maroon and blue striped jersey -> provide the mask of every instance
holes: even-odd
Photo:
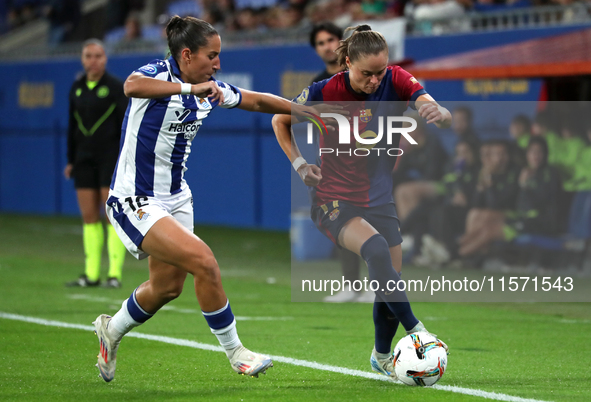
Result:
[[[320,205],[336,200],[345,201],[357,206],[366,207],[377,206],[392,202],[392,181],[391,174],[396,162],[396,156],[390,156],[386,150],[399,147],[400,134],[393,134],[391,144],[387,143],[386,128],[382,127],[384,135],[376,145],[360,144],[355,140],[351,123],[350,144],[340,144],[338,131],[322,133],[318,137],[319,150],[334,150],[334,152],[320,152],[320,164],[322,179],[318,186],[312,189],[313,204]],[[317,102],[333,102],[341,104],[349,113],[350,118],[359,117],[358,132],[361,138],[376,138],[379,128],[379,116],[383,116],[384,126],[388,116],[401,116],[409,106],[414,108],[414,101],[426,92],[421,84],[408,72],[397,66],[389,66],[376,92],[369,94],[361,94],[354,91],[350,84],[348,72],[341,72],[326,80],[315,83],[305,89],[295,100],[300,104],[313,104]],[[358,152],[360,148],[366,148],[362,152]]]

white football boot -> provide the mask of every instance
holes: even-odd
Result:
[[[107,382],[113,381],[116,367],[116,355],[120,340],[117,340],[110,337],[107,328],[112,317],[105,314],[102,314],[93,322],[95,329],[94,333],[96,334],[99,340],[100,348],[97,366],[100,372],[100,376]]]
[[[256,353],[252,352],[241,345],[233,350],[232,354],[229,358],[233,370],[239,374],[257,377],[260,373],[265,374],[267,369],[273,366],[273,362],[269,357]]]
[[[384,359],[381,359],[377,356],[377,352],[374,346],[370,359],[370,362],[372,370],[380,374],[388,376],[397,381],[397,377],[394,368],[393,355],[390,353],[388,358]]]

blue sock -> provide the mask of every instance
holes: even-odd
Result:
[[[370,280],[379,282],[379,286],[376,295],[384,302],[407,331],[415,327],[419,321],[414,315],[405,292],[396,289],[390,293],[387,286],[389,282],[392,289],[392,283],[397,283],[400,279],[399,274],[393,269],[388,244],[384,237],[380,234],[376,234],[367,240],[361,247],[361,256],[367,262]]]
[[[226,305],[220,309],[213,312],[202,312],[207,322],[211,329],[211,331],[218,339],[221,345],[225,349],[228,356],[230,358],[233,350],[242,344],[241,343],[236,330],[236,322],[228,301],[227,301]]]
[[[228,300],[226,305],[220,309],[216,311],[212,312],[202,312],[208,324],[212,330],[216,330],[228,327],[234,321],[234,317]]]
[[[399,321],[390,310],[386,303],[379,301],[375,301],[373,307],[373,316],[375,331],[375,348],[378,353],[389,354],[391,350],[392,341],[399,325]]]
[[[127,301],[127,309],[131,317],[138,323],[143,323],[153,316],[153,314],[148,313],[137,303],[136,295],[137,287]]]

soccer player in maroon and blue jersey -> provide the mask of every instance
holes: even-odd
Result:
[[[375,346],[370,359],[372,370],[395,378],[393,357],[391,353],[391,344],[399,324],[403,325],[407,333],[427,332],[423,324],[414,316],[405,292],[392,285],[400,280],[401,260],[401,239],[398,220],[392,196],[392,172],[398,152],[386,152],[397,147],[400,135],[393,137],[393,144],[387,144],[387,134],[373,147],[358,143],[351,132],[349,144],[339,143],[339,132],[328,132],[319,136],[320,166],[306,163],[291,136],[291,117],[277,114],[273,119],[273,127],[280,145],[306,185],[313,187],[312,218],[319,229],[338,246],[359,254],[368,265],[370,279],[379,283],[374,304]],[[349,70],[306,88],[295,100],[300,104],[315,102],[339,102],[351,118],[359,117],[358,131],[361,138],[368,138],[363,134],[377,136],[379,120],[377,116],[401,116],[408,105],[418,110],[420,117],[440,128],[451,126],[451,115],[448,110],[437,104],[414,77],[398,66],[388,66],[388,48],[384,36],[365,25],[352,28],[353,33],[337,50],[339,62]]]

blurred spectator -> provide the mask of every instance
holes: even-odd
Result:
[[[254,30],[258,29],[260,25],[260,17],[254,9],[250,8],[245,8],[238,11],[235,18],[235,30],[243,30],[247,31]]]
[[[108,31],[114,28],[124,26],[130,13],[141,11],[144,7],[144,0],[109,0],[107,7],[107,16],[108,14],[106,29]]]
[[[315,50],[318,56],[321,58],[325,65],[325,69],[312,80],[312,83],[324,80],[343,70],[343,66],[339,65],[337,61],[338,58],[335,52],[336,48],[340,45],[340,41],[343,37],[343,31],[341,28],[330,22],[324,22],[314,26],[310,34],[310,44]]]
[[[49,44],[55,45],[68,40],[68,36],[72,33],[80,20],[80,5],[79,0],[49,0],[45,9],[45,14],[50,23]]]
[[[453,252],[457,250],[456,239],[464,232],[466,217],[471,206],[472,196],[475,190],[480,165],[478,155],[478,150],[466,141],[461,141],[456,144],[454,159],[448,164],[445,175],[439,183],[441,190],[441,195],[435,198],[425,200],[409,214],[407,218],[401,224],[402,234],[410,234],[413,238],[413,250],[405,256],[406,263],[412,260],[419,265],[431,266],[439,265],[458,257]],[[423,239],[426,243],[423,247]]]
[[[452,114],[453,118],[452,123],[452,131],[456,134],[458,141],[467,141],[473,146],[478,148],[480,145],[480,141],[473,127],[473,114],[471,109],[466,106],[460,106],[453,110]]]
[[[409,146],[404,152],[393,175],[394,189],[394,196],[398,215],[401,221],[425,198],[431,198],[437,195],[437,187],[435,182],[441,179],[446,161],[447,155],[437,136],[429,133],[423,120],[416,117],[417,128],[411,133],[418,145]]]
[[[128,42],[142,38],[142,32],[141,23],[137,14],[135,13],[130,13],[125,22],[125,34],[123,40]]]
[[[490,211],[474,210],[470,212],[468,220],[473,218],[472,225],[460,241],[460,255],[466,256],[485,251],[490,243],[496,240],[503,240],[510,241],[522,233],[545,235],[554,235],[558,233],[557,212],[560,187],[559,175],[555,169],[549,166],[547,162],[548,150],[545,140],[539,137],[535,137],[530,140],[526,153],[527,165],[520,172],[518,182],[518,191],[514,211]],[[474,224],[477,218],[481,221],[478,225]]]
[[[234,4],[232,0],[221,0],[217,1],[211,0],[203,0],[202,5],[203,9],[200,18],[212,24],[217,30],[221,30],[232,18],[234,11]]]
[[[505,211],[515,209],[517,195],[519,190],[518,177],[518,171],[510,166],[510,156],[508,144],[503,141],[488,141],[482,145],[481,150],[482,167],[479,174],[473,201],[473,208],[469,211],[466,221],[466,229],[464,235],[460,237],[459,242],[460,247],[458,252],[460,256],[467,256],[483,249],[493,239],[492,234],[497,236],[498,232],[492,229],[504,225]]]
[[[574,114],[569,114],[560,131],[562,143],[561,147],[562,151],[559,157],[558,163],[563,169],[565,176],[565,180],[569,180],[572,176],[576,167],[578,156],[580,152],[586,145],[582,138],[582,129],[578,117]]]
[[[579,152],[572,177],[564,186],[565,190],[571,192],[591,191],[591,119],[589,119],[586,129],[586,146]]]
[[[555,130],[556,123],[552,121],[549,113],[546,109],[537,113],[534,119],[531,130],[532,132],[532,136],[539,136],[544,138],[547,143],[549,152],[548,157],[548,163],[552,165],[558,165],[558,161],[560,158],[560,146],[561,144],[560,139]]]
[[[527,115],[519,114],[513,118],[510,124],[509,131],[511,136],[516,142],[520,149],[526,149],[529,143],[531,135],[531,128],[532,124],[530,119]]]

